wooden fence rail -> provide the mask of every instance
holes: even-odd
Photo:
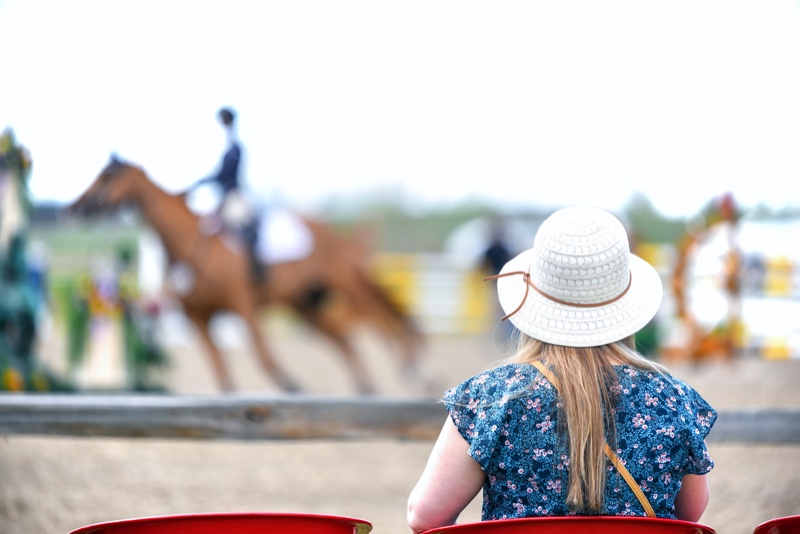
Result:
[[[345,440],[367,439],[432,440],[436,438],[446,417],[445,407],[433,400],[418,399],[300,396],[211,396],[80,394],[0,394],[0,434],[17,434],[128,437],[260,440],[314,439]],[[800,444],[800,410],[759,409],[722,412],[708,437],[708,442]]]

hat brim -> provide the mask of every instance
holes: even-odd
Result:
[[[631,282],[630,288],[621,298],[609,304],[593,307],[570,306],[556,302],[529,288],[525,297],[527,284],[522,276],[505,276],[497,279],[498,297],[502,308],[507,315],[519,307],[518,311],[508,318],[520,331],[536,339],[553,344],[576,347],[600,346],[624,339],[640,330],[652,320],[660,307],[663,295],[663,287],[660,276],[654,267],[638,256],[630,254],[629,263]],[[500,274],[517,271],[527,272],[535,264],[533,248],[519,254],[504,266]]]

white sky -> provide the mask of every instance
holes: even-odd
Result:
[[[225,144],[215,113],[224,104],[239,111],[239,135],[247,151],[246,184],[265,198],[279,197],[303,210],[332,195],[340,199],[377,190],[388,191],[408,200],[456,202],[468,197],[492,198],[516,204],[543,205],[589,203],[617,209],[638,189],[667,215],[691,215],[712,197],[730,189],[741,204],[800,205],[800,10],[797,0],[545,1],[332,0],[249,1],[83,0],[0,0],[0,128],[9,126],[33,155],[34,169],[30,185],[36,200],[72,200],[90,183],[114,151],[140,165],[167,190],[177,190],[214,171]]]

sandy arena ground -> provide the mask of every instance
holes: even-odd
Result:
[[[426,461],[432,442],[383,440],[354,442],[308,441],[252,442],[60,437],[11,435],[0,437],[0,534],[65,534],[78,527],[97,522],[152,515],[226,511],[301,512],[353,516],[371,521],[377,534],[405,534],[405,501]],[[722,534],[750,534],[756,524],[777,516],[800,514],[800,446],[713,444],[709,446],[717,467],[710,476],[712,499],[701,521]],[[698,367],[675,363],[673,372],[696,387],[719,410],[766,407],[800,408],[800,360],[769,361],[748,356],[732,363],[714,362]],[[433,393],[405,385],[396,374],[396,359],[368,333],[359,341],[381,394],[392,396],[432,396],[489,365],[499,356],[488,336],[460,337],[441,336],[430,339],[424,354],[425,371],[436,380]],[[347,375],[327,345],[310,332],[289,329],[274,336],[272,342],[278,358],[313,392],[335,396],[352,394]],[[180,394],[217,394],[208,363],[189,335],[169,346],[172,365],[166,378],[171,391]],[[242,393],[275,391],[271,382],[262,376],[247,349],[232,344],[227,351]],[[461,517],[462,522],[480,520],[479,496]]]

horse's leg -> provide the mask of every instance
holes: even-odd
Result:
[[[209,327],[210,317],[203,316],[196,314],[188,314],[189,318],[194,325],[207,352],[210,356],[213,370],[215,374],[219,388],[222,392],[227,393],[233,392],[235,388],[227,367],[225,363],[221,352],[211,337]]]
[[[408,384],[424,388],[428,387],[429,383],[420,369],[419,352],[423,340],[422,335],[411,317],[398,307],[387,292],[373,281],[367,273],[359,270],[350,289],[350,294],[355,298],[354,305],[362,307],[365,311],[365,316],[372,319],[376,327],[382,334],[389,346],[396,342],[396,354],[399,354],[401,374]]]
[[[324,335],[336,346],[353,381],[356,391],[362,395],[370,395],[375,393],[375,389],[367,369],[349,339],[339,329],[324,321],[317,309],[309,306],[297,306],[296,309],[309,325],[315,328]]]
[[[249,332],[259,360],[265,370],[277,383],[281,389],[288,393],[292,393],[300,391],[300,387],[296,381],[283,369],[275,361],[267,347],[266,341],[256,318],[255,313],[241,315]]]

